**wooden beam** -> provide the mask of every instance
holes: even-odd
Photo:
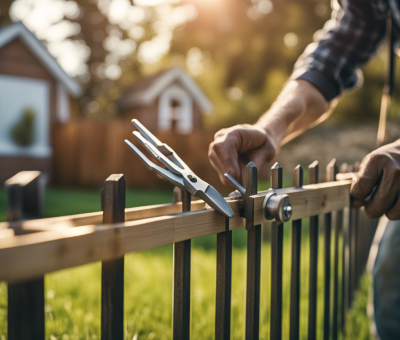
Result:
[[[106,226],[100,225],[91,225],[5,238],[0,239],[0,280],[17,281],[37,277],[46,273],[93,262],[109,260],[121,257],[127,253],[147,250],[160,246],[207,235],[225,232],[225,217],[212,209],[204,210],[151,218]],[[277,189],[278,194],[286,193],[291,197],[293,212],[293,219],[304,218],[342,209],[349,206],[349,197],[350,181],[340,181],[305,186],[301,188]],[[229,201],[236,217],[230,219],[230,231],[244,226],[244,220],[240,215],[240,202],[236,200]],[[262,208],[263,194],[253,195],[255,209],[254,214],[256,224],[267,222],[262,215]]]
[[[103,220],[103,213],[102,211],[96,212],[50,218],[13,222],[6,222],[0,223],[0,230],[7,229],[12,229],[21,234],[25,234],[44,231],[52,231],[81,226],[95,224],[101,224]],[[125,210],[125,221],[130,221],[180,213],[182,210],[182,203],[175,204],[164,204],[141,207],[129,208]],[[192,211],[202,210],[206,208],[206,204],[203,200],[192,201]]]
[[[316,215],[324,214],[333,211],[337,211],[349,206],[350,202],[349,190],[351,182],[349,181],[340,181],[336,182],[330,182],[310,185],[306,185],[301,188],[288,188],[276,190],[278,194],[286,194],[290,195],[293,212],[291,220],[296,220]],[[265,196],[260,193],[257,195],[253,195],[254,203],[254,223],[264,223],[268,221],[263,218],[262,205]]]

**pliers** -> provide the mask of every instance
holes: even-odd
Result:
[[[203,200],[210,206],[228,218],[232,218],[234,214],[230,206],[220,193],[213,187],[198,177],[167,144],[161,142],[136,119],[132,119],[132,123],[138,131],[133,132],[134,137],[141,143],[152,156],[156,160],[164,164],[167,168],[162,168],[151,161],[133,144],[125,138],[125,142],[144,164],[148,169],[153,171],[169,181],[181,189],[186,190],[191,194]]]

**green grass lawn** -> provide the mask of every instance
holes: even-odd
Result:
[[[172,285],[172,246],[165,246],[146,252],[130,254],[125,257],[125,339],[171,339]],[[46,296],[45,307],[47,339],[100,339],[100,303],[101,269],[100,262],[46,275]],[[216,235],[192,240],[191,327],[192,339],[214,339],[216,256]],[[246,268],[246,230],[234,230],[233,237],[234,242],[232,280],[232,339],[243,339],[244,329],[245,276]],[[100,210],[99,190],[81,190],[49,188],[46,192],[45,207],[46,217],[96,211]],[[366,309],[370,280],[366,275],[362,282],[362,289],[358,292],[352,309],[346,322],[349,339],[369,339],[369,324]],[[270,301],[270,242],[264,241],[262,252],[261,312],[260,339],[269,339]],[[307,331],[308,297],[308,263],[309,255],[308,232],[308,220],[303,225],[301,268],[301,290],[300,325],[301,339],[306,339]],[[283,338],[288,340],[289,332],[290,248],[290,224],[285,226],[284,248],[283,303]],[[172,196],[170,191],[149,191],[127,190],[127,207],[171,202]],[[7,300],[5,283],[0,283],[0,339],[6,339]],[[319,300],[318,339],[322,338],[322,268],[322,237],[320,251],[318,290]],[[0,189],[0,220],[5,220],[5,191]],[[263,230],[268,240],[269,226],[265,225]]]

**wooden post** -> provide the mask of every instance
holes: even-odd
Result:
[[[270,333],[270,340],[280,340],[282,337],[282,276],[283,254],[283,224],[274,221],[271,225],[271,310]],[[282,188],[282,167],[276,162],[271,169],[271,189],[277,189]]]
[[[246,334],[245,336],[246,340],[255,340],[259,339],[259,322],[260,300],[260,281],[261,259],[261,225],[254,225],[254,221],[249,213],[249,211],[253,212],[253,201],[248,198],[252,195],[257,194],[258,178],[257,168],[254,163],[250,162],[246,167],[245,179],[246,181],[245,186],[246,192],[244,197],[246,224],[246,228],[248,232],[247,247],[247,268],[246,291]]]
[[[104,340],[123,340],[124,336],[123,320],[124,310],[124,257],[113,260],[102,262],[101,317],[101,338]],[[120,223],[125,221],[125,200],[126,182],[123,174],[115,174],[108,177],[104,183],[102,194],[103,224]]]
[[[302,224],[302,219],[292,221],[292,257],[291,280],[290,314],[290,340],[299,340],[299,318],[300,296],[300,266],[301,246]],[[293,179],[293,187],[303,187],[303,171],[300,165],[295,168]]]
[[[44,277],[42,276],[35,279],[23,282],[8,284],[8,340],[28,340],[45,339],[44,298]],[[38,171],[24,171],[17,174],[5,182],[5,186],[7,194],[8,204],[7,218],[9,222],[27,218],[38,218],[42,217],[43,182],[41,182],[41,173]]]
[[[316,332],[317,310],[317,301],[318,279],[318,252],[319,230],[319,216],[313,216],[309,218],[310,228],[310,257],[309,261],[310,265],[309,280],[309,307],[308,330],[308,340],[316,340]],[[308,184],[318,184],[318,162],[314,161],[308,168],[309,169],[308,180]]]
[[[188,340],[190,337],[190,284],[191,262],[191,239],[175,243],[174,244],[174,270],[173,293],[173,340]],[[187,190],[182,190],[181,194],[182,204],[182,212],[188,212],[191,208],[191,195]]]

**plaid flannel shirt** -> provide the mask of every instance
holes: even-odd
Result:
[[[362,74],[359,68],[365,63],[372,58],[378,46],[385,36],[387,17],[390,9],[394,23],[400,26],[400,8],[398,0],[340,0],[332,0],[332,17],[324,26],[322,30],[315,33],[315,41],[307,47],[296,63],[291,79],[305,79],[318,88],[329,102],[346,90],[362,84]]]

